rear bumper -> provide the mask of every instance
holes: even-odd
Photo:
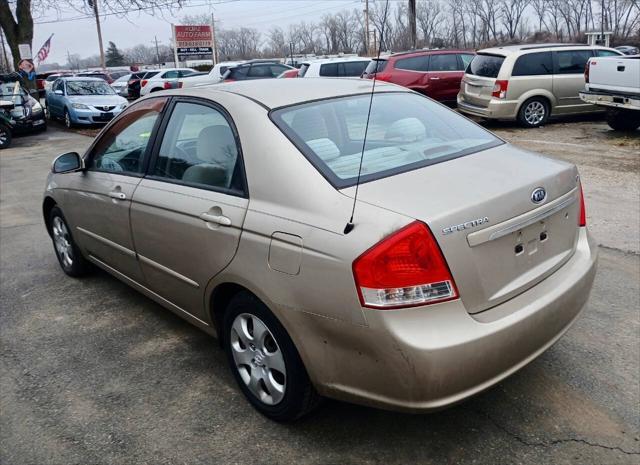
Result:
[[[534,287],[505,303],[473,316],[467,312],[460,300],[404,310],[365,311],[368,327],[363,327],[317,318],[312,321],[297,321],[297,329],[309,328],[297,340],[305,365],[319,392],[327,396],[362,404],[401,411],[420,412],[436,410],[463,400],[493,385],[521,368],[541,354],[560,338],[576,319],[587,300],[596,271],[597,247],[582,227],[575,254],[562,268]]]
[[[582,100],[587,103],[596,105],[640,111],[640,95],[622,94],[617,94],[594,91],[582,91],[578,94]]]
[[[490,119],[499,119],[512,120],[517,117],[518,101],[502,101],[492,99],[487,106],[481,106],[475,105],[464,100],[464,96],[462,94],[458,94],[457,99],[457,104],[458,110],[464,113]]]

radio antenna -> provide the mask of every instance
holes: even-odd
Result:
[[[350,218],[344,229],[344,234],[347,234],[354,229],[354,223],[353,223],[357,199],[365,150],[372,105],[376,82],[379,63],[387,18],[389,4],[389,0],[386,0],[380,34],[378,49],[374,71],[366,121],[359,165],[358,173],[351,214]],[[367,37],[367,42],[368,44],[369,37]]]

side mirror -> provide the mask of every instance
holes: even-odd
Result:
[[[59,95],[63,95],[63,91],[58,89],[59,90],[55,90],[54,93],[54,94]]]
[[[53,161],[52,168],[52,173],[67,173],[81,171],[85,169],[84,161],[77,152],[69,152],[60,155]]]

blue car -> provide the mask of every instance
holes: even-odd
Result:
[[[119,95],[103,80],[98,78],[76,77],[64,77],[56,80],[46,95],[46,101],[50,117],[62,119],[67,127],[71,127],[75,125],[87,125],[97,123],[106,123],[123,111],[127,105],[127,100]]]

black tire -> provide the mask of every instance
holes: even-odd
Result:
[[[321,399],[312,385],[302,361],[291,339],[279,321],[261,301],[249,292],[240,292],[232,298],[224,314],[222,340],[232,373],[244,395],[254,408],[267,417],[275,421],[283,422],[296,420],[308,413],[316,407]],[[286,375],[284,395],[278,403],[272,406],[264,402],[248,388],[247,383],[243,380],[233,355],[232,340],[233,323],[236,317],[243,314],[256,317],[267,327],[283,356]]]
[[[640,127],[640,112],[631,110],[621,109],[615,109],[607,109],[605,118],[607,123],[613,130],[620,131],[634,131]]]
[[[63,121],[66,127],[69,129],[73,128],[74,125],[70,117],[70,115],[66,107],[64,110],[63,119]]]
[[[547,122],[550,112],[550,107],[549,103],[545,98],[539,97],[533,97],[524,102],[519,109],[517,119],[522,126],[528,128],[533,128],[541,126]]]
[[[55,253],[61,267],[66,274],[73,277],[83,277],[91,271],[91,264],[85,259],[74,240],[71,234],[70,229],[62,212],[57,206],[54,206],[49,213],[49,227]],[[56,233],[54,230],[57,226],[58,219],[63,223],[66,230],[65,238],[70,247],[69,252],[72,261],[65,260],[64,254],[61,252],[56,244]]]
[[[0,149],[4,149],[9,147],[11,145],[12,141],[12,136],[10,128],[3,124],[0,124]]]

